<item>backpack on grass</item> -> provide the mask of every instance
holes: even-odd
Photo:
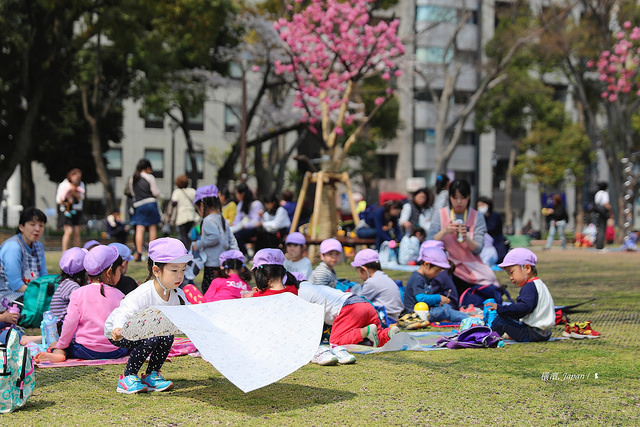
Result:
[[[57,278],[60,276],[53,274],[49,274],[33,280],[29,283],[24,294],[23,307],[21,312],[21,316],[18,325],[29,328],[35,328],[40,327],[44,312],[49,310],[52,297],[58,285]]]
[[[463,348],[495,348],[502,340],[499,334],[486,326],[473,326],[457,334],[449,336],[445,336],[439,339],[436,345],[438,347],[444,347],[452,349]]]
[[[0,362],[2,365],[0,368],[0,393],[2,393],[2,399],[0,399],[0,413],[6,413],[15,411],[24,405],[31,395],[35,386],[34,365],[29,350],[20,344],[20,338],[18,333],[13,329],[9,329],[6,338],[6,343],[0,346]]]

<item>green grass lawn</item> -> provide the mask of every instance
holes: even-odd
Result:
[[[398,425],[525,424],[640,425],[640,281],[638,277],[640,254],[553,249],[539,254],[538,272],[549,288],[557,304],[568,304],[593,297],[598,299],[585,306],[583,311],[569,316],[572,321],[590,320],[604,338],[588,341],[567,341],[510,345],[500,349],[447,350],[426,352],[397,352],[357,356],[357,365],[325,367],[310,364],[272,385],[244,394],[201,359],[184,356],[164,365],[163,374],[176,383],[174,391],[128,396],[116,393],[117,376],[124,370],[122,365],[94,367],[43,369],[36,372],[36,390],[27,405],[16,413],[0,416],[3,425],[99,425],[109,424],[194,425],[211,424],[342,425],[387,424]],[[139,280],[146,278],[143,264],[132,264],[130,275]],[[338,276],[356,280],[356,272],[346,264],[339,267]],[[59,253],[49,253],[50,271],[56,272]],[[387,271],[393,277],[405,281],[410,274]],[[556,373],[558,379],[545,381],[542,376]],[[501,283],[509,283],[505,273],[498,273]],[[518,292],[512,285],[508,287],[514,299]],[[553,336],[561,336],[562,328],[556,327]],[[571,380],[564,375],[585,376]]]

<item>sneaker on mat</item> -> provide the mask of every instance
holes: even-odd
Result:
[[[392,325],[388,330],[388,334],[389,338],[391,338],[400,332],[402,331],[398,325]]]
[[[367,330],[365,338],[372,342],[373,347],[378,347],[379,343],[379,340],[377,332],[377,327],[375,324],[371,324],[367,326],[366,325]]]
[[[118,393],[133,394],[144,392],[148,391],[147,385],[143,384],[139,377],[135,375],[127,375],[129,376],[120,375],[117,390]]]
[[[317,350],[312,359],[311,362],[317,364],[324,366],[328,366],[335,365],[339,363],[338,357],[334,354],[330,348],[324,346],[320,346]]]
[[[348,353],[346,349],[342,346],[338,346],[331,349],[332,354],[338,359],[338,363],[342,365],[351,364],[356,363],[356,358],[352,354]]]
[[[582,339],[586,338],[589,339],[593,339],[600,338],[600,333],[596,331],[591,328],[591,324],[590,320],[585,322],[576,322],[575,327],[571,332],[571,338],[578,339]]]
[[[563,337],[567,337],[570,338],[571,336],[572,331],[575,329],[577,329],[576,326],[575,322],[573,323],[567,323],[565,326],[565,330],[562,334]]]
[[[171,381],[164,379],[160,373],[156,371],[153,371],[149,374],[143,375],[141,381],[148,387],[149,391],[165,391],[169,390],[173,387],[173,383]]]

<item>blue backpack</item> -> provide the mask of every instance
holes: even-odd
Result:
[[[2,399],[0,399],[0,413],[6,413],[15,411],[24,405],[33,392],[35,385],[34,365],[29,350],[20,344],[20,338],[18,333],[13,329],[9,329],[6,338],[6,343],[0,345],[0,361],[2,365],[0,368],[0,391],[2,394]]]

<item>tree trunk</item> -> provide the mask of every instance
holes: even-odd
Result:
[[[324,239],[335,236],[337,231],[337,219],[336,196],[336,187],[334,182],[324,183],[321,199],[321,206],[314,206],[314,210],[317,210],[318,218],[317,238]],[[311,235],[311,230],[309,232]]]
[[[91,150],[93,159],[96,167],[96,172],[101,183],[103,185],[105,198],[105,216],[119,209],[115,201],[113,188],[110,181],[102,153],[101,142],[99,133],[98,122],[95,120],[90,121],[91,133]]]
[[[34,207],[36,203],[35,189],[34,186],[32,168],[31,163],[31,159],[28,157],[22,161],[20,165],[21,185],[21,202],[24,208],[30,207]]]
[[[510,151],[505,181],[506,181],[505,190],[505,202],[504,206],[505,210],[505,226],[506,234],[515,234],[513,222],[513,213],[511,204],[511,200],[513,187],[513,170],[515,165],[517,150],[516,145],[512,144]]]
[[[584,226],[584,197],[582,189],[582,184],[579,189],[576,184],[576,206],[575,231],[574,235],[581,233]]]

